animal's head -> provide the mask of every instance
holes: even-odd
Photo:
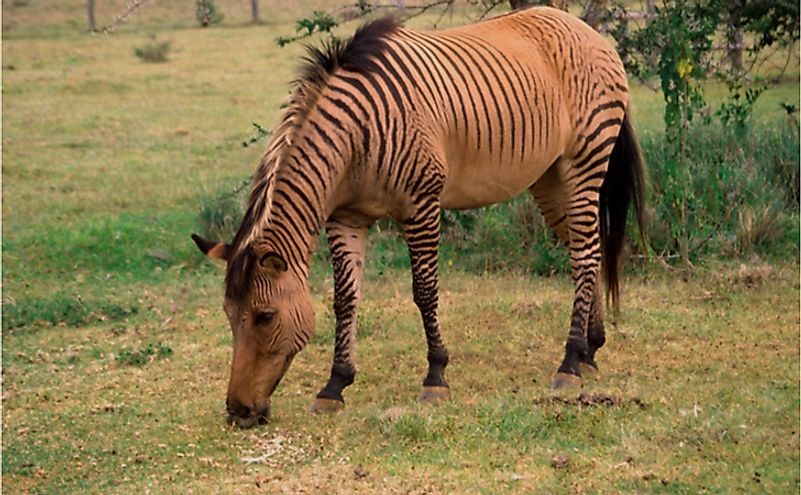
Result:
[[[289,367],[295,355],[308,341],[314,329],[314,315],[306,279],[288,265],[286,260],[275,251],[252,247],[236,254],[230,245],[207,241],[193,234],[193,239],[201,251],[209,257],[225,261],[227,265],[226,294],[223,306],[233,333],[233,356],[226,402],[229,423],[247,427],[266,422],[269,417],[271,395]]]

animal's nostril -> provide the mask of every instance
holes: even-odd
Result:
[[[248,407],[242,404],[237,401],[232,401],[228,400],[230,401],[226,401],[226,410],[229,415],[241,418],[246,418],[251,416],[251,408]]]

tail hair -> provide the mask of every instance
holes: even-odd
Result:
[[[640,240],[645,240],[644,203],[645,174],[641,151],[629,118],[627,110],[616,142],[612,151],[605,179],[600,191],[599,209],[600,219],[600,231],[602,247],[602,269],[606,284],[606,294],[607,304],[611,301],[614,316],[619,315],[619,293],[620,259],[624,246],[629,208],[633,207]]]

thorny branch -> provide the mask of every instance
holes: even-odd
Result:
[[[149,2],[149,0],[131,0],[127,3],[123,12],[113,19],[111,23],[98,30],[105,34],[112,33],[116,26],[123,22],[134,13],[134,12],[145,4]]]

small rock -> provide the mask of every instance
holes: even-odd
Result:
[[[354,474],[356,478],[357,479],[361,479],[367,477],[369,473],[362,465],[358,465],[354,470]]]
[[[556,469],[563,469],[568,467],[570,463],[570,457],[564,453],[560,453],[553,456],[551,460],[551,466]]]

